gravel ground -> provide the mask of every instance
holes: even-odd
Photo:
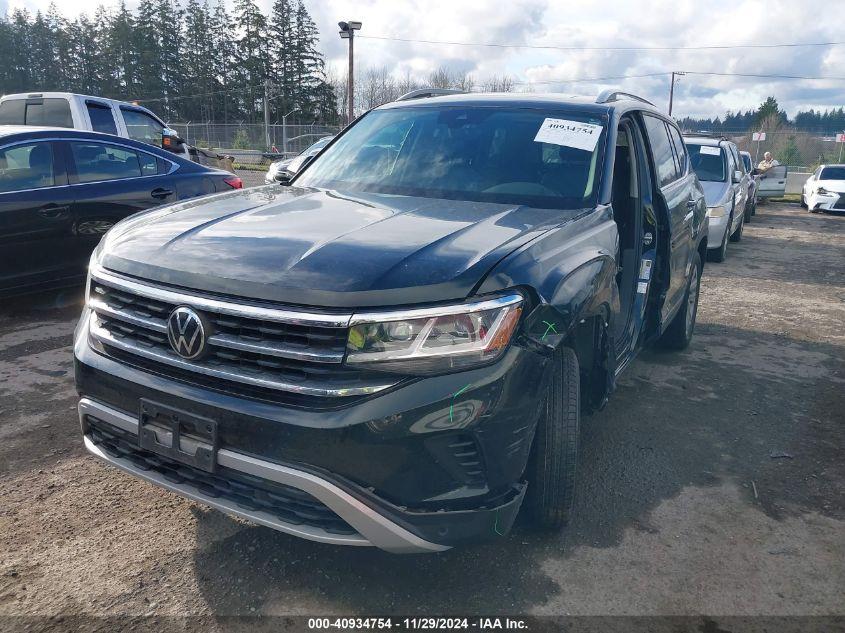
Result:
[[[645,352],[625,373],[607,409],[584,420],[575,522],[557,535],[539,535],[520,525],[506,541],[426,556],[397,557],[367,548],[341,548],[304,541],[232,519],[108,468],[84,454],[76,420],[70,343],[81,291],[43,296],[0,306],[0,616],[76,614],[234,615],[277,614],[472,613],[589,614],[836,615],[845,613],[845,470],[842,457],[845,436],[845,276],[845,216],[811,215],[793,205],[762,205],[740,244],[730,244],[727,263],[706,266],[694,344],[684,353]]]
[[[236,169],[234,173],[242,179],[245,188],[263,185],[265,184],[264,179],[266,173],[266,169],[261,171],[253,170]]]

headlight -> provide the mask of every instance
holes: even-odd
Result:
[[[725,206],[715,206],[713,207],[708,207],[707,212],[707,216],[716,218],[721,217],[727,215],[727,211]]]
[[[353,316],[347,344],[347,364],[368,365],[373,369],[411,374],[430,374],[463,369],[494,361],[505,351],[521,316],[523,297],[517,293],[476,302],[425,309],[357,315]]]
[[[816,193],[822,195],[829,195],[830,193],[823,187],[818,187]]]

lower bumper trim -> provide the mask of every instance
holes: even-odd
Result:
[[[210,497],[191,485],[172,483],[158,473],[138,469],[131,461],[106,454],[86,434],[84,441],[86,449],[96,457],[132,475],[193,500],[227,513],[276,530],[311,540],[339,545],[374,546],[393,553],[415,553],[444,551],[450,547],[424,540],[383,516],[331,482],[307,472],[259,459],[227,449],[220,449],[217,456],[219,465],[236,471],[302,490],[317,499],[348,523],[358,533],[350,535],[334,534],[317,527],[290,524],[259,510],[246,510],[227,500]],[[84,429],[84,418],[89,415],[131,433],[138,434],[138,421],[135,417],[83,396],[78,405],[78,412]]]

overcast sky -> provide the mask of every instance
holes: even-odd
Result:
[[[640,47],[763,44],[845,41],[845,2],[841,0],[485,0],[305,0],[321,32],[321,47],[329,63],[340,69],[346,61],[346,42],[338,38],[336,22],[342,19],[363,21],[362,35],[435,40],[576,47],[629,46]],[[800,48],[662,51],[539,50],[399,42],[360,38],[356,42],[356,63],[359,69],[385,65],[401,77],[407,72],[419,77],[442,65],[456,71],[469,71],[479,84],[491,75],[506,73],[519,82],[532,82],[518,88],[592,95],[611,85],[646,96],[662,108],[668,107],[669,70],[845,77],[845,45]],[[676,84],[675,116],[713,116],[732,111],[756,108],[768,95],[774,95],[791,116],[799,109],[839,107],[845,104],[845,81],[816,81],[697,76],[687,75]],[[117,0],[58,1],[69,17],[80,10],[92,13],[95,5],[115,6]],[[553,83],[559,80],[667,72],[661,76],[593,83]],[[0,0],[0,12],[9,7],[46,8],[51,0]],[[273,0],[258,0],[267,13]],[[128,6],[135,8],[137,0],[128,0]]]

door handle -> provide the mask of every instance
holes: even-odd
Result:
[[[693,212],[696,208],[698,203],[697,200],[696,200],[691,199],[686,202],[687,209],[693,210]]]
[[[43,217],[49,219],[63,219],[69,216],[69,205],[64,205],[48,204],[38,210],[38,214]]]
[[[163,199],[174,194],[174,192],[172,189],[162,188],[161,187],[153,190],[150,192],[151,197],[158,199]]]

